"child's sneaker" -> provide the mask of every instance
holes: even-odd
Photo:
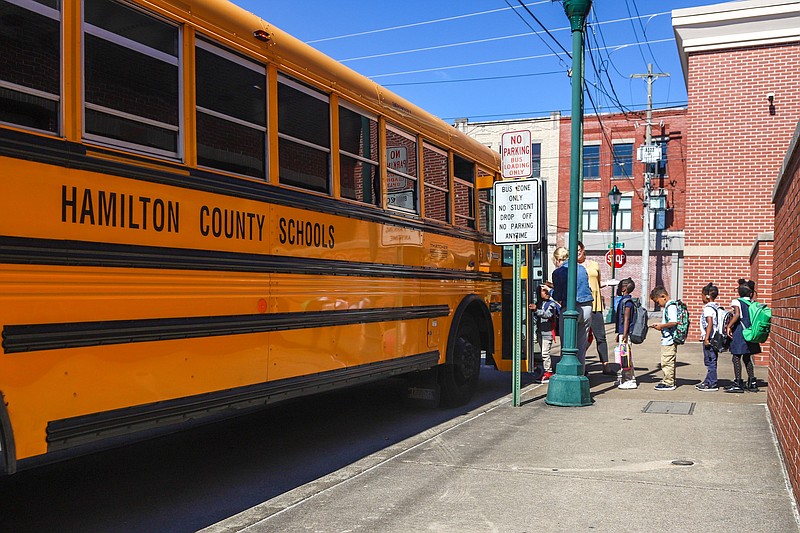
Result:
[[[638,384],[636,380],[629,380],[622,383],[617,387],[620,389],[636,389],[638,388]]]
[[[714,385],[715,386],[712,386],[706,383],[702,383],[695,386],[699,391],[703,392],[707,392],[718,391],[718,386]]]
[[[734,380],[733,384],[730,386],[724,389],[724,392],[729,393],[742,393],[744,392],[742,380]]]
[[[541,378],[541,384],[548,383],[553,374],[553,372],[547,371],[545,371]]]
[[[671,391],[676,389],[676,385],[669,385],[665,383],[661,382],[661,383],[656,384],[654,388],[657,391]]]

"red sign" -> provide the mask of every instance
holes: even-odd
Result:
[[[625,265],[626,259],[626,255],[623,249],[615,249],[613,255],[614,265],[612,265],[612,250],[608,251],[605,256],[606,261],[609,266],[613,266],[616,268],[620,268]]]

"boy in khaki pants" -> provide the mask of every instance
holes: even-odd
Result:
[[[668,391],[675,390],[676,386],[675,373],[675,367],[677,355],[677,346],[674,341],[674,335],[678,322],[678,311],[677,304],[668,305],[670,298],[668,293],[663,286],[657,286],[650,292],[650,299],[663,308],[662,322],[657,324],[650,325],[651,328],[661,331],[661,365],[664,375],[663,381],[655,385],[655,390],[660,391]]]

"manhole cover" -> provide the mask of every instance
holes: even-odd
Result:
[[[659,401],[650,401],[643,410],[644,413],[655,414],[665,414],[688,415],[692,414],[695,406],[695,402],[681,402]]]

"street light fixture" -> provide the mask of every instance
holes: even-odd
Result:
[[[612,242],[611,247],[612,253],[611,270],[612,274],[611,275],[612,279],[615,279],[615,266],[616,262],[615,258],[616,252],[616,233],[617,215],[622,196],[621,192],[615,184],[608,194],[609,201],[610,201],[612,216]]]
[[[612,215],[612,233],[611,256],[611,278],[615,280],[616,252],[616,241],[617,215],[622,195],[622,193],[615,184],[608,194]],[[612,300],[611,320],[616,321],[616,301],[612,292],[611,302]]]

